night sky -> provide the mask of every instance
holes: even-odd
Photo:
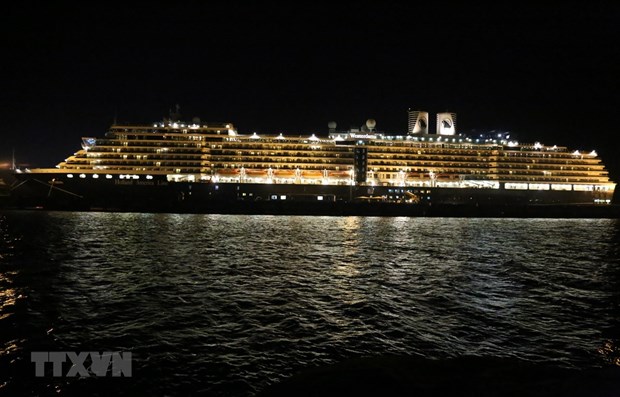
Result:
[[[339,128],[359,127],[367,118],[376,118],[379,131],[405,133],[408,108],[437,112],[456,111],[458,131],[509,130],[522,141],[561,145],[588,151],[597,149],[616,181],[620,181],[620,132],[617,121],[620,105],[620,7],[610,2],[564,2],[554,5],[516,2],[511,5],[457,5],[436,1],[433,6],[386,1],[373,3],[272,2],[261,5],[211,5],[206,2],[135,6],[107,5],[76,7],[30,3],[5,7],[1,17],[2,45],[0,160],[8,161],[14,147],[18,163],[34,166],[52,166],[79,149],[81,136],[102,136],[115,118],[120,122],[148,123],[161,120],[176,103],[188,120],[196,116],[205,121],[233,122],[241,133],[325,134],[329,120],[337,121]]]

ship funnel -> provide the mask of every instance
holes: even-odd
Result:
[[[178,104],[176,104],[173,111],[173,109],[170,109],[169,112],[170,120],[171,122],[176,121],[180,121],[181,119],[180,105]]]
[[[440,135],[456,135],[456,113],[445,112],[443,113],[438,113],[437,116],[436,133]]]
[[[428,134],[428,112],[408,109],[408,134]]]

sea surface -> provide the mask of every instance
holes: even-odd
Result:
[[[513,359],[565,368],[599,368],[620,365],[620,221],[605,219],[505,219],[200,215],[7,211],[0,214],[0,394],[15,395],[193,395],[253,395],[299,371],[360,357],[401,355],[440,359],[469,356]],[[132,377],[51,377],[51,365],[43,377],[36,377],[30,353],[34,351],[104,352],[132,352]]]

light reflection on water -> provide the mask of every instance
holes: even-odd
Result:
[[[132,381],[136,390],[163,394],[187,384],[198,390],[250,394],[304,367],[322,365],[347,358],[390,353],[439,358],[472,355],[515,358],[565,367],[594,367],[618,363],[620,288],[620,226],[616,220],[577,220],[259,216],[12,212],[1,218],[0,321],[4,357],[22,371],[12,382],[30,378],[27,353],[33,350],[117,350],[134,352],[137,377]]]

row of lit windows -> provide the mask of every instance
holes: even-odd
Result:
[[[331,157],[352,156],[352,152],[333,151],[325,150],[301,151],[280,151],[258,150],[235,150],[228,148],[222,149],[214,148],[209,152],[215,155],[219,154],[230,155],[259,156],[285,156],[289,157],[302,156],[319,157],[324,156]]]
[[[583,166],[563,166],[535,165],[512,163],[480,162],[473,162],[443,161],[436,159],[416,159],[417,161],[411,160],[407,161],[391,159],[383,159],[379,160],[370,158],[368,161],[369,164],[404,166],[424,165],[433,166],[444,166],[476,168],[507,168],[528,169],[553,170],[564,170],[587,171],[595,170],[600,172],[604,172],[604,168],[602,165],[589,167]]]
[[[154,130],[146,132],[138,130],[126,131],[118,132],[120,131],[112,131],[112,134],[118,134],[126,136],[130,139],[152,139],[153,135],[166,136],[176,136],[182,139],[187,139],[202,140],[206,136],[213,135],[217,134],[217,130],[207,131],[208,130],[193,129],[189,130],[187,129],[179,130]],[[192,136],[187,134],[191,132]]]
[[[179,165],[193,165],[197,167],[203,166],[207,164],[196,163],[195,161],[186,161],[182,160],[168,161],[151,161],[131,160],[126,160],[111,161],[101,162],[72,162],[60,163],[59,166],[63,168],[69,168],[75,166],[89,166],[89,165],[93,167],[98,166],[115,166],[120,165],[133,164],[152,167],[153,166],[160,166],[163,164],[164,166]]]
[[[369,151],[369,155],[386,157],[399,158],[403,157],[407,158],[416,157],[416,155],[426,155],[428,157],[452,158],[457,156],[486,161],[487,159],[497,161],[505,161],[506,157],[512,158],[510,161],[528,162],[526,161],[537,161],[547,163],[570,163],[585,164],[600,163],[600,159],[594,157],[590,158],[577,157],[572,155],[538,155],[534,156],[529,153],[524,154],[517,152],[504,153],[494,152],[471,151],[421,150],[414,151],[408,150],[394,151],[385,150],[381,151]],[[535,157],[536,159],[527,159],[527,157]]]
[[[595,158],[589,159],[583,159],[574,155],[558,154],[547,154],[536,152],[503,152],[503,155],[496,151],[492,153],[488,151],[456,150],[417,150],[416,153],[411,153],[411,147],[406,147],[399,150],[384,149],[379,152],[369,152],[373,155],[388,155],[391,153],[398,153],[411,156],[417,154],[437,155],[444,156],[495,157],[494,154],[500,157],[530,157],[543,158],[553,160],[575,161],[579,160],[600,161]],[[261,151],[278,150],[286,150],[319,151],[329,152],[333,151],[340,152],[349,152],[350,148],[339,147],[335,146],[303,145],[296,144],[290,145],[268,145],[248,143],[240,145],[225,143],[211,145],[211,149],[219,149],[223,148],[232,149],[253,149]],[[185,139],[183,144],[160,140],[156,141],[152,140],[148,141],[124,141],[99,139],[96,146],[93,146],[90,150],[95,151],[109,147],[125,146],[146,148],[156,146],[171,146],[175,148],[199,148],[200,144],[192,143]]]
[[[527,151],[529,152],[519,151],[504,151],[504,156],[515,157],[534,157],[541,158],[564,159],[571,159],[578,158],[576,155],[569,152],[533,152]]]
[[[119,166],[115,167],[104,167],[96,168],[96,170],[109,171],[146,171],[156,174],[175,172],[178,173],[184,172],[195,173],[207,173],[211,172],[209,168],[185,168],[163,167],[156,168],[136,167],[128,167]],[[67,167],[63,169],[70,170],[92,170],[92,168],[74,167]]]
[[[223,137],[219,136],[210,137],[203,135],[166,135],[164,134],[156,136],[147,134],[131,135],[133,134],[117,134],[115,135],[108,135],[106,138],[113,140],[116,138],[119,140],[140,141],[155,141],[155,142],[164,140],[167,141],[171,140],[176,141],[201,141],[208,140],[208,138],[221,141]],[[107,139],[98,139],[97,142],[98,143]]]
[[[276,156],[299,157],[303,156],[308,157],[343,157],[352,156],[352,152],[315,151],[278,151],[258,150],[260,151],[244,150],[221,149],[210,150],[210,154],[217,155],[221,154],[228,155],[259,156]]]
[[[494,175],[485,176],[482,172],[476,180],[476,175],[448,175],[437,173],[435,177],[438,182],[452,180],[456,181],[477,180],[481,181],[494,179],[508,183],[517,184],[522,182],[577,183],[596,183],[601,181],[593,178],[574,178],[570,179],[530,177],[526,176],[518,179],[519,180],[500,178]],[[227,164],[226,167],[211,170],[208,168],[154,168],[126,167],[106,168],[104,169],[119,171],[148,171],[158,173],[164,172],[213,174],[226,169],[233,169],[238,170],[246,165],[242,164]],[[429,179],[429,175],[425,173],[416,174],[414,173],[398,173],[376,172],[368,172],[368,179],[387,180],[404,180]],[[274,167],[271,171],[287,171],[296,172],[296,170],[303,171],[316,171],[318,176],[326,176],[325,172],[342,171],[346,171],[338,168],[332,169],[318,169],[301,166],[296,168],[282,168]],[[80,167],[73,167],[68,169],[80,170]],[[98,178],[98,174],[92,174],[92,178]],[[126,179],[139,179],[134,176]],[[73,177],[73,174],[68,174],[69,179]],[[267,168],[260,171],[269,172]],[[84,178],[83,173],[79,177]]]
[[[521,169],[515,170],[492,170],[498,174],[512,174],[516,175],[529,174],[542,175],[571,176],[575,176],[584,175],[602,177],[606,177],[607,175],[606,173],[596,172],[580,172],[576,171],[572,172],[568,171],[562,171],[552,172],[544,170],[525,170]]]
[[[181,153],[174,149],[162,148],[154,151],[125,151],[121,152],[119,148],[117,153],[129,153],[123,155],[125,158],[134,156],[137,158],[141,155],[136,153],[153,153],[165,155],[156,157],[176,158],[176,155],[199,159],[198,154],[203,154],[204,152],[189,151],[191,153]],[[417,161],[416,164],[420,161],[446,161],[451,160],[451,164],[455,164],[455,162],[468,164],[466,160],[461,161],[457,160],[453,157],[436,158],[427,156],[420,157],[408,156],[395,156],[391,158],[384,158],[384,155],[379,157],[370,157],[370,162],[377,161],[376,158],[381,158],[383,163],[396,162],[401,161],[400,165],[407,165],[401,160]],[[226,150],[209,152],[212,157],[223,155],[236,155],[248,157],[253,156],[257,156],[267,153],[259,152],[251,152],[243,154],[238,151]],[[519,166],[526,163],[529,168],[530,161],[534,160],[519,162],[512,161],[508,163],[504,161],[497,161],[488,162],[483,157],[482,161],[487,164],[493,164],[497,167],[506,167]],[[80,151],[77,157],[116,158],[108,152],[92,152]],[[604,166],[601,164],[582,161],[575,161],[570,163],[573,170],[575,165],[589,165],[588,170],[592,167],[603,170]],[[288,154],[287,158],[299,158],[303,157],[322,158],[310,152],[296,152]],[[532,167],[539,168],[558,169],[558,164],[563,164],[559,169],[568,168],[563,163],[551,164],[547,164],[537,163],[543,165],[531,166]],[[341,153],[336,153],[330,158],[336,158],[341,157]],[[472,166],[481,166],[473,164],[480,163],[477,161],[471,161]],[[351,152],[343,154],[347,157],[353,156]],[[277,156],[281,154],[268,153],[272,156]]]
[[[601,186],[585,184],[568,184],[551,183],[540,183],[545,181],[527,179],[529,180],[514,182],[505,182],[504,188],[510,190],[551,190],[568,191],[572,190],[577,191],[611,191],[613,186]],[[115,177],[110,174],[101,175],[96,173],[87,175],[83,173],[77,174],[68,173],[66,176],[69,180],[75,178],[85,179],[89,177],[93,179],[112,179]],[[153,175],[140,175],[128,173],[117,175],[118,179],[139,180],[144,177],[147,181],[154,179]],[[401,175],[385,174],[379,174],[380,180],[396,180],[392,183],[404,182],[405,178]],[[173,169],[177,174],[191,172],[204,174],[204,170],[180,169]],[[117,169],[123,171],[143,171],[139,169],[132,170],[130,169],[125,170]],[[466,182],[471,180],[460,180],[457,182]],[[303,176],[296,173],[296,177]],[[388,191],[392,194],[392,188]],[[427,189],[425,193],[431,193]],[[280,199],[286,199],[283,195]],[[367,176],[372,179],[373,175]],[[394,193],[399,193],[397,189]],[[404,191],[400,189],[400,194]],[[418,191],[413,192],[418,194]],[[424,190],[419,193],[424,193]]]
[[[378,140],[374,141],[369,141],[365,144],[370,148],[374,147],[389,148],[424,148],[433,149],[470,150],[474,149],[481,150],[501,150],[502,146],[487,144],[454,143],[436,142],[438,143],[429,142],[422,142],[400,141],[383,141]]]
[[[192,163],[199,163],[206,162],[206,159],[196,158],[188,158],[173,156],[162,158],[131,158],[131,156],[123,156],[119,157],[110,159],[98,159],[76,158],[70,158],[64,163],[69,164],[109,164],[121,162],[143,162],[147,160],[150,162],[157,161],[159,162],[180,161]]]
[[[424,172],[432,168],[434,172],[454,174],[465,174],[484,173],[500,175],[525,176],[534,176],[541,175],[544,177],[552,177],[551,172],[534,170],[528,171],[520,169],[512,171],[500,170],[477,170],[471,167],[467,168],[446,168],[446,164],[436,164],[435,167],[406,167],[406,170],[402,170],[402,167],[373,167],[374,170],[395,172],[402,171],[413,172],[417,171]],[[147,167],[174,166],[181,166],[188,163],[195,164],[194,161],[187,160],[165,161],[148,161],[127,160],[123,161],[107,161],[103,162],[97,161],[76,161],[68,163],[61,163],[62,168],[70,168],[90,165],[94,167],[97,166],[120,166],[128,164],[140,165]],[[228,159],[220,161],[214,161],[202,164],[196,164],[196,167],[203,167],[209,164],[216,166],[220,165],[228,166],[229,161],[243,162],[243,166],[249,168],[268,168],[271,166],[280,166],[275,162],[271,161],[261,162],[248,162],[243,159]],[[607,181],[606,173],[600,173],[596,176],[591,173],[567,172],[554,172],[553,175],[557,178],[568,178],[573,179],[584,176],[593,177],[599,177],[595,180]],[[314,162],[314,164],[325,166],[347,167],[351,165],[334,162]],[[292,167],[299,166],[309,167],[308,165],[298,161],[299,162],[283,162]]]
[[[348,163],[344,163],[337,161],[274,161],[270,160],[264,161],[248,161],[248,159],[240,158],[228,158],[226,159],[222,159],[215,161],[210,161],[210,163],[216,165],[220,164],[224,164],[228,162],[242,162],[246,164],[252,164],[256,166],[258,164],[267,164],[266,167],[269,167],[269,165],[283,164],[294,165],[311,164],[322,165],[336,165],[345,167],[346,166],[352,166]]]
[[[582,174],[570,175],[572,174],[556,174],[552,175],[548,174],[542,174],[538,172],[519,172],[511,173],[487,171],[483,170],[460,169],[435,168],[431,170],[438,175],[453,176],[476,174],[486,174],[490,176],[495,175],[496,177],[503,178],[504,176],[517,177],[536,177],[537,180],[554,180],[562,181],[566,180],[577,181],[607,181],[608,179],[602,175]],[[380,172],[391,171],[396,174],[405,171],[409,174],[414,174],[421,173],[421,175],[428,175],[429,169],[425,168],[415,168],[404,170],[393,169],[381,167],[373,167],[373,172]]]
[[[602,167],[602,165],[599,159],[586,160],[570,159],[533,159],[503,158],[498,158],[497,161],[499,163],[516,163],[520,164],[523,163],[553,165],[563,164],[584,165],[590,165],[594,166],[599,165]]]
[[[112,154],[101,155],[71,156],[67,161],[83,161],[86,159],[90,160],[93,159],[99,159],[103,161],[113,160],[121,158],[124,159],[139,159],[137,160],[156,159],[166,160],[171,159],[191,159],[200,160],[209,157],[199,154],[194,154],[190,153],[186,154],[164,154],[164,155],[155,153],[155,154],[144,155],[140,154],[124,154],[110,155]]]
[[[424,160],[444,160],[467,161],[479,161],[505,163],[507,162],[514,163],[529,163],[552,164],[586,164],[593,165],[600,164],[600,159],[587,159],[583,160],[579,159],[531,159],[509,158],[498,156],[488,156],[482,157],[478,155],[474,156],[469,155],[441,154],[431,154],[422,152],[414,153],[406,153],[392,154],[381,152],[369,152],[369,158],[375,158],[398,159],[410,160],[408,159],[417,160],[421,159]]]
[[[226,149],[231,150],[231,149],[248,151],[252,150],[257,151],[304,151],[302,152],[313,151],[340,152],[350,152],[352,148],[317,144],[291,144],[285,145],[281,144],[273,145],[269,145],[250,143],[222,143],[224,144],[211,145],[211,149]]]
[[[270,168],[274,170],[280,170],[293,171],[297,169],[303,170],[320,171],[348,171],[350,167],[346,166],[342,167],[338,166],[323,166],[318,168],[310,165],[298,164],[300,165],[290,164],[292,165],[283,166],[275,164],[264,164],[257,167],[257,164],[241,163],[234,163],[230,164],[220,164],[213,169],[217,172],[218,169],[230,169],[239,170],[243,168],[247,170],[268,171]]]
[[[426,148],[440,150],[459,150],[457,149],[492,151],[505,151],[511,155],[519,155],[543,157],[547,156],[554,157],[570,155],[564,147],[555,147],[553,151],[540,151],[534,146],[522,145],[517,148],[507,148],[503,145],[491,144],[456,143],[440,142],[434,143],[385,140],[375,140],[371,141],[362,141],[366,146],[371,147],[375,146],[385,148]],[[114,136],[124,139],[144,140],[146,138],[152,140],[153,135],[159,135],[162,139],[203,140],[210,138],[221,141],[222,136],[213,134],[221,132],[219,130],[213,129],[205,134],[202,129],[193,131],[194,135],[186,136],[187,130],[183,130],[183,134],[175,135],[166,135],[172,133],[168,130],[151,130],[147,133],[139,129],[114,129],[105,136]],[[260,140],[257,134],[252,136],[240,136],[230,137],[226,136],[226,140],[233,142],[247,144],[254,144],[259,143],[263,146],[272,142],[298,144],[302,142],[309,144],[317,143],[332,144],[339,144],[331,139],[309,139],[301,137],[297,138],[280,136],[276,137],[267,137]]]
[[[451,167],[460,169],[479,168],[489,169],[490,167],[488,165],[479,163],[450,163],[435,161],[427,161],[405,162],[397,162],[386,160],[368,160],[368,165],[379,165],[397,167],[401,168],[404,167],[414,167],[418,166],[437,167]]]
[[[192,149],[206,147],[203,144],[194,142],[167,142],[163,141],[159,142],[147,141],[108,141],[104,142],[99,142],[87,149],[91,151],[98,151],[105,150],[108,148],[121,148],[119,147],[135,149],[140,148],[145,148],[147,149],[160,147],[177,148],[188,148]]]
[[[412,147],[381,147],[372,145],[368,145],[369,152],[390,153],[403,153],[405,154],[414,152],[420,154],[438,154],[459,155],[482,156],[498,155],[501,152],[497,150],[484,150],[485,148],[478,147],[474,148],[444,149],[438,148],[433,150],[428,148],[414,146]]]
[[[234,152],[230,151],[231,156],[219,155],[216,151],[210,154],[194,153],[177,153],[162,150],[150,155],[132,154],[115,155],[87,152],[81,152],[77,155],[69,158],[68,162],[82,161],[86,159],[95,158],[105,162],[120,158],[127,159],[160,159],[164,160],[175,159],[187,159],[221,161],[239,161],[243,159],[266,162],[280,162],[285,161],[304,162],[339,161],[343,160],[339,154],[324,157],[304,155],[295,152],[296,156],[284,157],[273,156],[267,157],[258,157],[259,153],[253,155],[240,155],[234,156]],[[522,164],[518,163],[449,161],[437,161],[438,159],[421,158],[407,161],[400,159],[377,159],[369,158],[368,164],[399,166],[403,167],[424,165],[431,166],[442,166],[476,168],[507,168],[549,170],[562,170],[587,171],[596,170],[604,173],[604,167],[600,165],[582,166],[565,166],[542,164],[530,165],[530,163]],[[353,155],[348,152],[347,157]]]

